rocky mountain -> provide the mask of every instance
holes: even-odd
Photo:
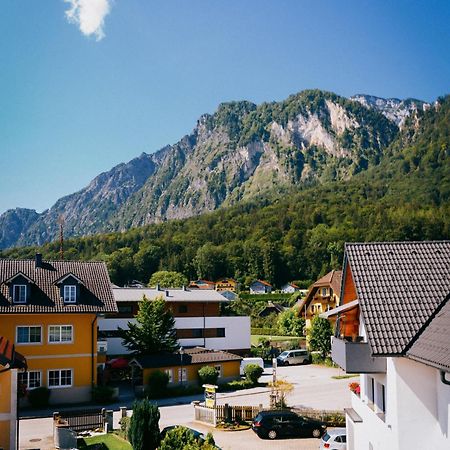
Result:
[[[309,90],[291,96],[284,101],[258,105],[244,101],[221,104],[215,113],[202,115],[191,134],[153,154],[145,154],[98,176],[84,189],[57,201],[55,205],[41,214],[28,210],[27,215],[20,213],[20,220],[9,211],[0,216],[0,249],[17,245],[40,244],[55,239],[58,234],[58,216],[64,216],[66,236],[86,235],[105,231],[124,230],[137,226],[171,219],[188,217],[272,192],[282,192],[293,187],[323,183],[328,181],[347,179],[361,171],[378,164],[385,150],[398,134],[399,126],[405,118],[425,103],[417,101],[384,100],[369,96],[359,96],[349,99],[328,92]]]
[[[400,128],[402,128],[407,118],[415,111],[426,110],[431,105],[420,100],[408,98],[410,99],[401,100],[396,98],[390,98],[386,99],[370,95],[359,94],[351,97],[349,99],[356,101],[369,108],[378,110],[386,117],[393,122]]]

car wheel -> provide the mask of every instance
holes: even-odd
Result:
[[[289,362],[287,361],[285,361],[283,365],[285,366],[289,366]]]
[[[314,429],[312,432],[312,436],[315,438],[320,438],[321,434],[321,433],[320,429]]]
[[[270,430],[268,433],[268,435],[269,439],[273,440],[277,438],[277,432],[274,430]]]

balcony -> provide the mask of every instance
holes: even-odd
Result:
[[[348,373],[386,373],[386,358],[382,357],[372,357],[369,344],[365,342],[353,342],[341,339],[336,337],[332,337],[331,349],[333,361]]]

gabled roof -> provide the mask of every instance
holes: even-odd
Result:
[[[404,355],[418,339],[413,355],[424,358],[425,348],[429,349],[436,335],[436,328],[442,327],[447,315],[441,316],[428,332],[423,331],[450,293],[450,241],[419,242],[353,243],[345,245],[344,270],[350,267],[373,356],[387,356]],[[447,334],[442,345],[450,346],[450,340]],[[421,344],[419,344],[422,331],[424,336]]]
[[[407,352],[408,357],[415,360],[448,372],[450,372],[450,299],[449,295],[442,308],[435,315],[431,321],[424,329],[412,346]]]
[[[251,286],[256,283],[260,283],[266,286],[271,287],[273,286],[269,283],[263,280],[257,279],[259,280],[257,280],[253,282],[252,282],[250,286]]]
[[[18,277],[22,277],[26,279],[29,283],[34,283],[34,280],[33,280],[28,276],[21,271],[19,271],[13,275],[8,279],[4,281],[5,284],[9,284],[15,279]]]
[[[84,284],[82,280],[74,274],[70,272],[62,276],[57,280],[56,279],[55,284],[59,284],[66,280],[68,278],[74,278],[78,283],[83,284]]]
[[[203,348],[196,347],[191,349],[186,349],[182,355],[178,353],[167,353],[142,356],[137,357],[132,360],[142,368],[154,368],[176,366],[180,366],[181,360],[183,365],[201,364],[216,363],[232,361],[238,361],[242,360],[242,357],[225,351],[208,350]]]
[[[334,293],[339,296],[341,287],[342,277],[342,270],[332,270],[321,278],[311,285],[305,298],[301,300],[297,303],[299,308],[302,310],[306,307],[307,309],[319,288],[326,287],[331,287]]]
[[[101,262],[61,261],[44,261],[40,267],[36,267],[35,260],[22,260],[0,259],[0,314],[21,313],[85,313],[116,312],[117,308],[113,296],[108,273],[105,263]],[[9,286],[5,283],[20,272],[34,281],[31,287],[30,300],[25,304],[15,304],[10,297]],[[80,290],[80,297],[76,304],[65,304],[61,296],[60,288],[55,283],[67,274],[71,274],[84,282]]]

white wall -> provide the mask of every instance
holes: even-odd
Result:
[[[206,338],[180,339],[180,345],[185,346],[204,346],[208,349],[221,350],[228,350],[249,349],[251,345],[250,340],[250,318],[246,316],[226,317],[197,317],[175,318],[175,328],[182,329],[203,328],[205,319],[205,328],[225,328],[225,338]],[[119,327],[127,330],[129,322],[135,323],[135,319],[107,318],[100,318],[98,321],[99,331],[115,330]],[[115,355],[128,353],[126,348],[122,346],[120,338],[105,338],[108,343],[107,355]]]
[[[354,447],[349,446],[349,450],[369,449],[369,442],[375,450],[413,450],[450,448],[449,430],[450,386],[444,385],[440,380],[438,370],[422,364],[402,357],[398,358],[387,358],[387,374],[360,375],[361,391],[361,399],[352,394],[352,407],[362,419],[362,423],[357,423],[352,426]],[[369,376],[386,385],[386,413],[383,420],[375,414],[379,411],[376,404],[370,407],[367,394]]]

